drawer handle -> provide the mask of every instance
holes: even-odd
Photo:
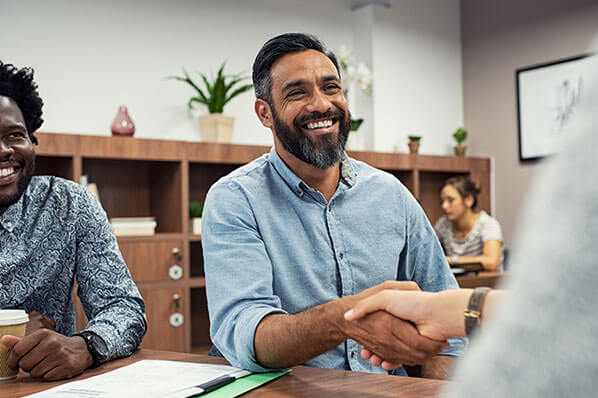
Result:
[[[172,250],[172,253],[175,258],[177,261],[181,261],[182,259],[182,254],[179,248],[178,247],[174,247]]]
[[[173,280],[178,280],[182,278],[183,274],[183,270],[181,266],[174,264],[176,265],[172,265],[169,269],[169,277]]]
[[[182,299],[180,295],[177,293],[176,292],[173,296],[173,301],[175,305],[175,308],[178,310]]]
[[[183,314],[177,312],[170,315],[170,317],[169,322],[172,327],[180,327],[184,322],[184,318]]]

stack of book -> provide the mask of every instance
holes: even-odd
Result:
[[[113,233],[117,236],[142,236],[155,235],[155,230],[157,223],[154,217],[119,217],[117,218],[111,218],[110,221],[113,229]]]

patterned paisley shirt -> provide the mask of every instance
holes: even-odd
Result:
[[[76,277],[79,288],[78,293],[89,321],[86,329],[95,333],[105,341],[108,348],[108,359],[129,355],[140,343],[146,331],[146,324],[144,303],[121,255],[105,213],[98,201],[87,189],[73,182],[56,177],[42,176],[33,178],[21,198],[0,216],[0,308],[36,311],[56,320],[56,331],[69,336],[75,333],[75,316],[71,294]]]

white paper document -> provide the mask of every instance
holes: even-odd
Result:
[[[77,397],[88,398],[124,397],[133,398],[167,397],[171,398],[186,397],[204,392],[200,385],[208,384],[216,379],[229,377],[238,378],[251,373],[230,366],[159,360],[143,360],[100,375],[77,381],[67,383],[30,396],[30,397],[73,398]]]

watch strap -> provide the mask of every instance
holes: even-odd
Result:
[[[487,295],[491,289],[487,287],[476,287],[470,297],[467,309],[464,311],[465,331],[467,336],[470,336],[473,330],[480,324],[482,313],[483,303]]]
[[[98,367],[101,363],[103,359],[95,346],[93,340],[92,335],[97,336],[95,333],[88,331],[84,331],[77,333],[73,334],[73,336],[79,336],[83,338],[86,344],[88,350],[93,359],[93,363],[89,368],[94,368]]]

